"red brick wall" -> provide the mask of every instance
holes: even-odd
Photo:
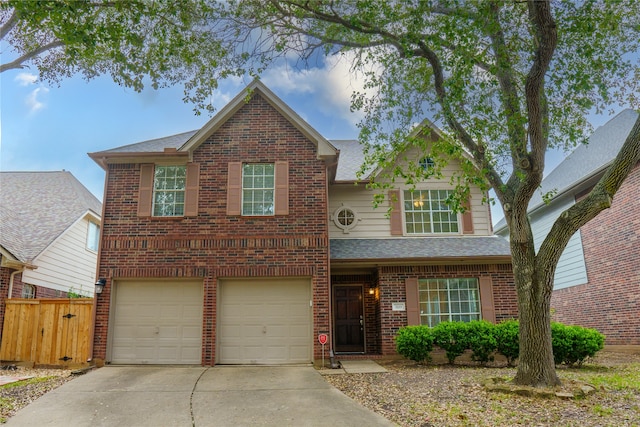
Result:
[[[517,318],[517,300],[511,264],[499,264],[497,265],[460,265],[380,267],[379,272],[380,287],[379,292],[381,328],[380,327],[381,352],[384,355],[396,354],[394,338],[399,328],[407,325],[407,311],[392,311],[392,302],[406,302],[405,279],[410,278],[426,279],[431,278],[478,278],[482,276],[488,276],[492,278],[493,292],[496,317],[497,322],[508,319]]]
[[[1,340],[3,321],[4,323],[4,317],[6,306],[5,301],[8,295],[8,291],[10,279],[10,275],[14,270],[4,267],[0,267],[0,338]],[[2,256],[0,254],[0,261],[2,260]]]
[[[98,300],[94,353],[94,358],[105,359],[110,294],[112,281],[119,278],[196,277],[204,279],[203,364],[210,365],[215,361],[216,288],[218,277],[252,277],[286,276],[309,277],[313,280],[315,337],[319,331],[327,331],[329,326],[328,218],[326,192],[327,175],[324,163],[316,158],[316,146],[257,95],[194,152],[193,161],[200,164],[199,216],[170,219],[137,218],[137,205],[140,168],[139,164],[110,166],[107,176],[99,269],[99,277],[107,278],[107,286]],[[227,163],[232,162],[272,162],[289,161],[289,215],[270,217],[226,216]],[[314,357],[321,357],[321,346],[315,340]]]
[[[640,345],[640,175],[640,164],[638,164],[627,178],[614,198],[611,207],[600,214],[581,229],[581,235],[587,271],[588,283],[554,291],[552,298],[552,307],[555,311],[553,319],[568,324],[576,324],[597,329],[607,336],[606,344],[615,344]]]

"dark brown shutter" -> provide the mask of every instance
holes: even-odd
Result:
[[[184,216],[198,216],[199,181],[200,167],[198,163],[188,163],[186,169],[186,179],[185,202],[185,209]]]
[[[473,220],[471,204],[470,199],[467,199],[463,205],[465,211],[462,215],[462,224],[463,234],[473,234],[474,232]]]
[[[154,164],[140,164],[140,180],[138,198],[138,216],[146,217],[151,216],[153,191],[154,177]]]
[[[241,215],[241,203],[242,199],[241,195],[242,191],[242,162],[230,162],[228,165],[228,174],[227,197],[227,215]]]
[[[479,285],[480,295],[481,309],[482,319],[496,324],[495,310],[493,294],[492,278],[488,276],[484,276],[479,278]]]
[[[421,325],[419,307],[418,282],[418,278],[408,278],[405,280],[406,296],[406,302],[407,324],[410,325]]]
[[[398,236],[396,235],[403,236],[402,217],[402,208],[400,198],[400,190],[390,190],[388,193],[389,203],[391,208],[390,217],[390,229],[391,235]]]
[[[275,161],[275,192],[274,201],[275,207],[274,211],[275,215],[289,215],[289,167],[287,161]]]

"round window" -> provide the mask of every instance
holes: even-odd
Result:
[[[350,207],[342,206],[335,211],[333,217],[334,223],[346,233],[351,229],[355,227],[357,223],[358,219],[356,214],[354,210]]]

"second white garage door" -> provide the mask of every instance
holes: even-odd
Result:
[[[287,364],[308,363],[312,361],[311,279],[275,279],[253,278],[251,279],[231,279],[223,280],[219,283],[218,304],[218,364]]]
[[[201,281],[159,281],[117,281],[115,285],[115,294],[110,328],[112,333],[110,350],[111,362],[115,364],[201,364],[203,298]]]

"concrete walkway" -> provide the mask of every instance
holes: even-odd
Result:
[[[19,412],[7,422],[8,426],[88,426],[95,427],[106,426],[165,427],[247,426],[390,426],[394,424],[360,405],[327,383],[313,367],[106,367],[88,373],[45,395]]]

